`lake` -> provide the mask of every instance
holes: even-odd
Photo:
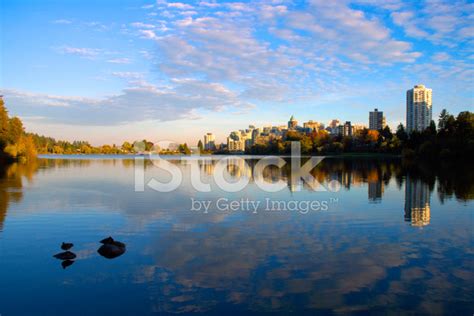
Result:
[[[218,185],[219,157],[196,158],[181,160],[177,157],[165,158],[182,176],[179,186],[169,192],[153,190],[152,181],[169,181],[171,175],[143,157],[117,156],[43,156],[35,162],[11,165],[1,169],[0,181],[0,315],[133,315],[198,313],[220,315],[263,314],[307,314],[364,313],[370,310],[376,314],[413,312],[417,313],[471,315],[474,310],[474,249],[473,245],[474,183],[472,166],[444,169],[421,165],[407,165],[396,159],[352,159],[326,158],[311,172],[312,182],[290,177],[290,166],[259,168],[257,157],[232,157],[233,164],[224,167],[223,177],[232,183],[244,178],[249,183],[236,192],[228,192]],[[101,240],[109,236],[125,244],[126,252],[110,259],[98,253]],[[52,257],[61,251],[61,242],[72,242],[76,259],[65,261]],[[196,173],[202,183],[210,185],[211,191],[196,190]],[[266,185],[281,184],[279,191],[270,192]]]

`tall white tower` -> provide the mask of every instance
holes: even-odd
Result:
[[[413,131],[422,131],[429,127],[432,119],[432,89],[428,89],[423,85],[419,84],[414,86],[414,88],[407,91],[407,95],[406,122],[407,132],[409,133]]]
[[[215,150],[215,137],[212,133],[208,133],[204,135],[204,149],[207,150]]]

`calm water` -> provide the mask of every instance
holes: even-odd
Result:
[[[285,188],[275,193],[267,193],[256,186],[251,168],[257,160],[246,158],[247,165],[229,168],[228,178],[250,177],[250,184],[241,192],[225,193],[216,186],[212,177],[216,169],[216,160],[197,161],[203,182],[211,184],[212,192],[200,193],[191,188],[190,163],[169,160],[183,172],[183,182],[178,189],[169,193],[159,193],[146,186],[145,192],[134,192],[134,160],[101,156],[92,158],[42,159],[27,165],[13,165],[2,172],[0,183],[0,315],[131,315],[200,313],[225,315],[275,313],[363,313],[370,309],[378,313],[413,311],[419,313],[461,314],[472,315],[474,308],[474,249],[473,244],[474,182],[470,165],[457,171],[407,167],[398,161],[325,159],[313,173],[321,186],[332,189],[321,192],[288,177],[288,169],[266,168],[262,174],[266,181],[285,181]],[[114,259],[106,259],[98,254],[99,241],[110,235],[127,245],[126,253]],[[65,269],[53,255],[61,251],[59,245],[64,241],[73,242],[77,259]],[[145,180],[169,178],[169,174],[146,163]],[[326,204],[328,209],[304,211],[310,201]],[[193,201],[211,201],[208,211],[193,209]],[[289,209],[266,209],[266,204],[276,201]],[[256,211],[244,205],[247,200],[260,203]],[[239,205],[239,210],[225,210],[232,200]]]

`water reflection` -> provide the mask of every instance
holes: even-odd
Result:
[[[0,268],[2,307],[6,314],[33,314],[33,310],[19,304],[19,298],[28,297],[48,315],[61,307],[47,297],[61,297],[62,304],[72,303],[64,293],[79,293],[83,303],[77,310],[78,314],[134,314],[207,312],[217,314],[274,312],[283,314],[290,309],[295,312],[344,313],[364,313],[371,310],[377,313],[445,313],[464,314],[473,310],[474,281],[472,238],[472,212],[473,184],[471,170],[445,172],[441,169],[404,165],[399,160],[341,159],[326,159],[311,173],[324,187],[334,180],[341,182],[342,189],[333,195],[339,198],[338,209],[301,216],[287,213],[271,214],[266,213],[248,214],[226,212],[194,213],[189,211],[189,197],[217,198],[225,195],[221,192],[199,195],[192,191],[187,181],[175,192],[163,194],[150,191],[133,193],[133,160],[39,160],[29,181],[17,181],[25,178],[19,168],[0,180],[0,197],[9,196],[9,214],[0,238],[2,253]],[[281,199],[318,199],[320,194],[309,189],[313,186],[300,180],[292,181],[287,166],[283,168],[267,167],[262,172],[267,182],[285,181],[288,188],[274,195]],[[57,266],[45,260],[58,245],[57,235],[74,242],[79,263],[67,273],[58,273]],[[257,160],[249,159],[245,165],[239,159],[228,170],[231,178],[242,176],[250,178],[250,188],[243,192],[224,196],[239,198],[245,196],[263,198],[254,184],[254,168]],[[97,254],[97,241],[111,232],[119,240],[125,240],[129,249],[109,254],[98,250],[106,258],[118,255],[121,259],[106,261]],[[202,177],[205,182],[215,173],[216,160],[198,160]],[[16,265],[32,259],[38,273],[26,269],[18,274]],[[45,295],[37,297],[27,284],[41,284]],[[102,297],[121,297],[121,304],[107,305]],[[24,236],[32,236],[39,247],[30,251]],[[184,171],[189,167],[185,161],[172,161]],[[120,248],[121,243],[106,239],[101,247],[112,244]],[[147,173],[161,175],[147,162]],[[9,194],[17,192],[24,198],[13,200]],[[61,262],[64,269],[73,264],[73,260]],[[32,178],[39,185],[31,187]],[[300,192],[295,190],[298,185],[304,189]]]
[[[405,187],[405,221],[411,222],[411,225],[420,227],[424,226],[429,225],[430,221],[430,189],[428,184],[419,179],[411,179],[409,175],[407,175],[407,179]]]
[[[61,263],[62,268],[65,269],[69,267],[73,264],[74,264],[75,261],[73,260],[63,260]]]
[[[430,197],[437,180],[437,193],[441,202],[454,197],[461,201],[468,201],[474,199],[474,173],[471,168],[454,167],[446,168],[433,168],[421,165],[406,165],[395,159],[380,160],[368,159],[326,159],[310,172],[315,179],[313,184],[290,176],[291,164],[289,159],[283,168],[268,166],[262,170],[256,166],[258,159],[241,159],[228,157],[230,163],[226,170],[231,180],[243,177],[248,178],[251,184],[255,182],[254,173],[258,172],[262,174],[263,180],[269,183],[280,181],[286,182],[289,192],[295,192],[301,188],[308,191],[317,190],[322,186],[331,189],[331,182],[336,181],[342,185],[343,189],[349,190],[353,187],[361,187],[366,186],[368,201],[372,203],[380,203],[384,197],[385,188],[393,179],[399,188],[405,187],[405,213],[404,218],[414,226],[427,226],[430,222]],[[0,167],[0,231],[2,230],[8,208],[11,203],[20,202],[23,196],[22,188],[25,180],[29,183],[33,181],[35,174],[40,171],[74,168],[87,168],[104,166],[121,167],[132,170],[135,164],[133,159],[40,159],[32,163],[26,164],[15,163],[6,167]],[[202,176],[209,178],[214,174],[217,163],[217,159],[197,159]],[[170,158],[170,162],[178,165],[185,170],[188,162]],[[145,161],[146,170],[154,169],[155,165],[149,161]]]
[[[384,191],[384,185],[382,181],[369,181],[368,184],[368,197],[370,201],[376,203],[381,201]]]
[[[0,166],[0,233],[3,229],[3,225],[7,215],[7,211],[11,203],[16,203],[20,202],[23,196],[22,188],[25,180],[29,182],[33,181],[34,174],[38,171],[39,166],[37,161],[33,161],[28,164],[16,163],[6,166]]]

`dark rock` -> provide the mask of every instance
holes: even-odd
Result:
[[[64,252],[59,253],[53,256],[56,258],[62,260],[71,260],[76,258],[76,254],[70,251],[66,251]]]
[[[61,246],[61,249],[64,250],[69,250],[75,245],[72,243],[67,243],[63,242]]]
[[[105,244],[112,244],[114,241],[114,239],[110,236],[100,241],[100,243]]]
[[[113,243],[108,244],[104,244],[98,249],[98,253],[102,256],[106,258],[111,259],[118,257],[125,253],[126,249],[125,244],[124,244],[120,242],[115,242]]]

